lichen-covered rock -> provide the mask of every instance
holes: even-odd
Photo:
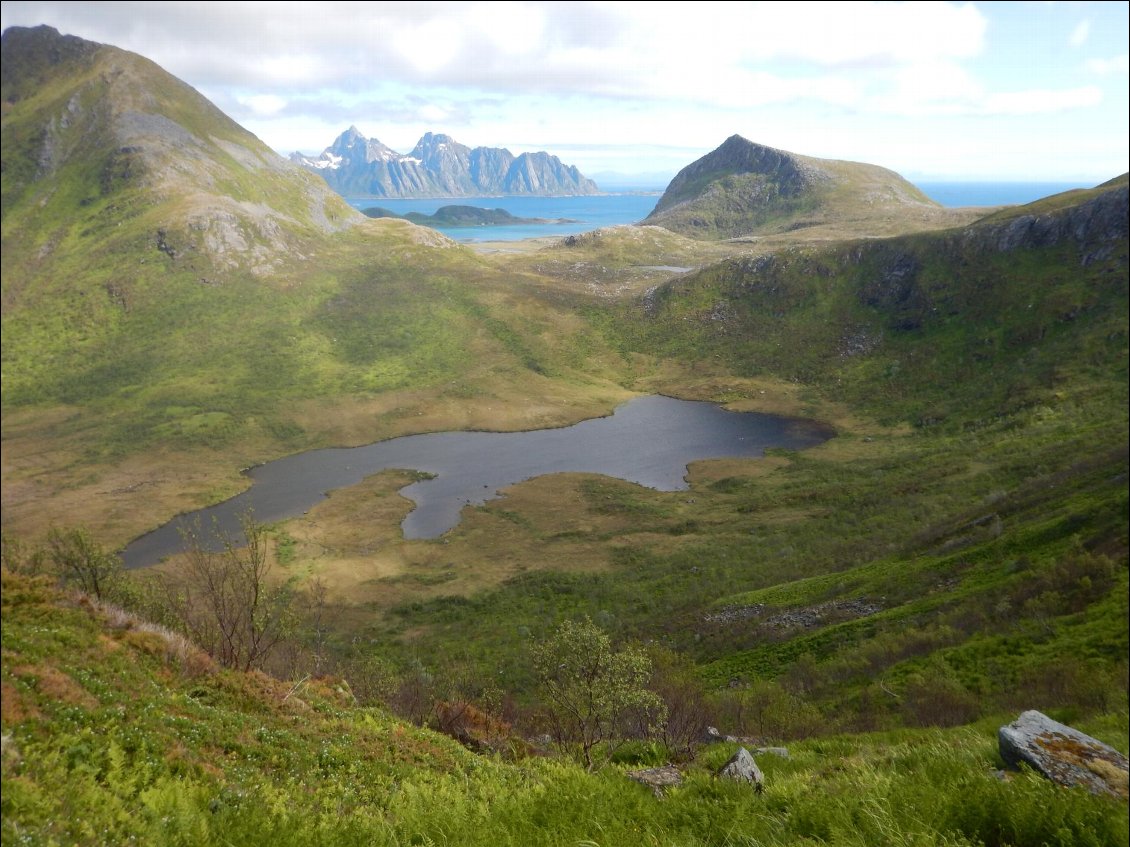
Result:
[[[998,735],[1000,755],[1008,765],[1017,768],[1024,762],[1052,781],[1065,786],[1084,786],[1093,793],[1128,798],[1128,763],[1126,757],[1107,745],[1070,727],[1055,721],[1038,711],[1031,710],[1022,713],[1016,721],[1000,728]]]
[[[626,772],[629,778],[651,788],[656,797],[663,798],[665,789],[682,785],[682,774],[677,768],[671,765],[665,765],[660,767]]]
[[[754,786],[759,794],[763,790],[764,776],[750,752],[742,746],[717,773],[718,777],[746,783]]]

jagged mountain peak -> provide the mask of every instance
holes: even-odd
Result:
[[[566,165],[549,152],[524,153],[517,158],[506,148],[468,147],[446,133],[426,132],[408,155],[399,154],[374,139],[366,139],[352,126],[316,158],[293,153],[290,160],[320,174],[333,189],[346,196],[360,198],[443,197],[512,195],[577,195],[598,193],[598,187],[574,166]]]
[[[348,129],[339,135],[335,141],[333,146],[351,146],[359,142],[367,144],[368,140],[355,125],[351,125]]]
[[[3,98],[4,102],[12,102],[15,97],[17,87],[41,80],[51,70],[68,63],[87,61],[103,46],[71,35],[64,35],[54,28],[46,25],[33,27],[9,27],[0,38],[0,50],[2,54]]]

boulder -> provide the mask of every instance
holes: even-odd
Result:
[[[1082,786],[1093,792],[1127,799],[1128,795],[1128,761],[1122,754],[1099,741],[1056,721],[1037,711],[1031,710],[1021,714],[1016,721],[999,729],[998,736],[1000,756],[1010,767],[1018,768],[1023,762],[1050,780],[1065,786]]]
[[[753,785],[759,794],[763,789],[764,776],[750,752],[745,747],[740,747],[737,751],[717,773],[718,777],[746,783]]]
[[[631,771],[626,772],[629,778],[642,784],[650,787],[657,798],[663,798],[665,788],[679,786],[682,782],[682,773],[672,765],[666,765],[660,767],[648,769]]]

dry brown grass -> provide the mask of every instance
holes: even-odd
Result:
[[[50,665],[38,664],[21,664],[11,668],[12,676],[25,679],[35,686],[42,696],[65,704],[78,706],[88,710],[96,708],[99,701],[64,672]]]

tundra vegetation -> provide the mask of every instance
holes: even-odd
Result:
[[[355,216],[308,176],[287,169],[197,94],[137,57],[36,31],[29,42],[4,34],[3,307],[3,842],[17,844],[798,844],[1125,845],[1127,803],[1055,785],[1028,771],[1001,773],[996,727],[1036,708],[1127,752],[1127,287],[1127,181],[947,221],[846,215],[851,191],[819,207],[789,206],[813,225],[698,239],[650,226],[613,229],[513,252],[475,252],[406,223]],[[651,391],[827,421],[838,435],[814,450],[693,464],[687,492],[659,492],[594,474],[532,479],[473,509],[442,539],[405,541],[398,526],[411,504],[395,495],[413,469],[382,473],[337,492],[296,520],[244,527],[253,544],[209,553],[198,544],[157,567],[123,573],[112,550],[175,514],[222,500],[246,484],[238,469],[304,449],[448,429],[520,429],[572,423]],[[787,747],[789,756],[759,755],[764,793],[714,778],[739,743]],[[685,776],[659,799],[624,772],[670,762]],[[52,62],[32,61],[36,37],[52,44]],[[708,725],[743,742],[705,740]]]

